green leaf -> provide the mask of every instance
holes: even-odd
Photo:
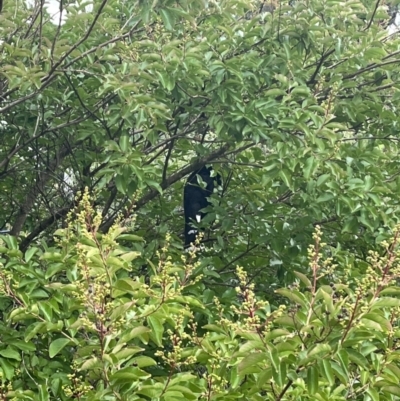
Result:
[[[28,264],[32,258],[38,251],[39,249],[34,247],[30,247],[25,253],[25,260]]]
[[[141,283],[135,280],[128,278],[124,278],[119,280],[114,284],[114,288],[119,290],[125,293],[135,294],[136,293],[138,289],[142,287]]]
[[[318,168],[318,161],[314,156],[310,156],[306,161],[304,166],[303,173],[305,179],[308,180],[313,176]]]
[[[377,313],[368,313],[364,315],[363,315],[361,320],[366,327],[371,327],[369,328],[377,329],[380,331],[386,332],[390,332],[392,330],[392,326],[389,320],[384,318],[383,316]],[[371,321],[375,322],[376,324],[375,325],[371,325]]]
[[[124,317],[128,312],[128,311],[134,307],[134,301],[132,301],[118,306],[113,309],[111,314],[110,317],[111,320],[114,321],[119,318],[122,317]]]
[[[138,394],[144,395],[145,396],[152,400],[154,399],[158,399],[160,394],[164,391],[163,387],[161,387],[160,383],[155,383],[155,385],[144,385],[139,388],[136,392]]]
[[[380,397],[378,391],[375,389],[371,387],[369,387],[366,391],[366,393],[370,396],[372,401],[380,401]]]
[[[322,174],[322,175],[318,177],[317,181],[317,185],[318,187],[321,186],[329,180],[330,176],[329,174]]]
[[[186,401],[187,399],[182,393],[175,391],[167,391],[164,396],[165,401]]]
[[[400,305],[400,299],[392,298],[388,297],[384,297],[379,299],[371,305],[371,310],[377,309],[388,308],[399,307]]]
[[[67,338],[61,338],[54,340],[50,345],[49,350],[49,354],[50,358],[52,358],[58,354],[66,345],[70,344],[71,341]]]
[[[130,252],[128,252],[121,255],[120,256],[121,259],[126,262],[130,262],[135,259],[139,257],[141,255],[140,252],[132,251]]]
[[[179,394],[185,398],[183,399],[190,400],[198,400],[198,398],[187,386],[190,382],[186,382],[186,386],[179,385],[171,385],[166,392],[172,395],[172,393]]]
[[[381,391],[386,392],[390,394],[397,396],[395,397],[400,397],[400,387],[398,386],[383,386],[381,389]]]
[[[145,356],[139,356],[132,359],[136,367],[143,368],[151,366],[156,366],[157,364],[157,362],[153,359],[149,357]],[[143,349],[140,350],[143,351]]]
[[[56,262],[58,261],[62,261],[62,256],[60,253],[54,252],[44,252],[40,258],[40,259],[48,261]]]
[[[81,365],[80,370],[94,370],[100,368],[102,366],[100,362],[97,357],[93,357],[89,359],[88,359]]]
[[[43,315],[46,320],[50,322],[53,318],[53,311],[51,305],[47,302],[39,302],[38,304],[39,308]]]
[[[326,354],[330,352],[331,350],[331,348],[329,344],[318,344],[313,347],[309,351],[307,355],[308,357],[312,357],[317,355],[318,354]]]
[[[25,352],[34,351],[36,350],[36,348],[34,344],[30,342],[26,342],[19,340],[12,340],[14,341],[10,341],[10,345],[14,346]]]
[[[305,299],[304,295],[300,294],[298,291],[294,290],[293,291],[285,288],[281,288],[281,289],[276,290],[277,293],[286,297],[292,301],[306,308],[308,304],[307,300]]]
[[[44,322],[38,322],[34,323],[29,326],[28,327],[25,332],[25,336],[24,340],[27,342],[31,340],[32,338],[36,336],[36,334],[44,330],[46,330],[46,323]]]
[[[276,372],[279,370],[280,366],[280,360],[277,348],[273,347],[269,347],[271,348],[268,350],[269,357],[273,367]]]
[[[0,350],[0,355],[5,358],[12,359],[20,361],[21,359],[20,353],[11,347],[7,347],[7,348]]]
[[[307,276],[306,276],[302,273],[296,271],[292,272],[298,277],[307,288],[311,288],[312,286],[311,282],[308,278]]]
[[[400,295],[400,287],[395,287],[391,286],[383,289],[380,293],[381,297],[383,295]]]
[[[163,337],[164,328],[160,319],[153,315],[147,317],[147,320],[152,330],[151,334],[154,340],[158,346],[162,346],[162,335]]]
[[[205,308],[202,302],[193,297],[187,296],[176,296],[175,299],[176,302],[179,302],[185,305],[188,305],[194,308],[198,308],[203,309]]]
[[[118,174],[115,178],[115,183],[118,190],[120,192],[123,194],[127,193],[126,192],[127,184],[127,177],[122,174]]]
[[[159,183],[153,180],[150,180],[146,179],[146,184],[153,188],[157,190],[160,195],[164,194],[163,193],[162,187],[159,184]]]
[[[277,338],[285,337],[290,336],[290,332],[286,330],[280,329],[275,329],[270,331],[266,334],[265,339],[266,341],[270,341]]]
[[[3,372],[7,380],[12,380],[15,374],[15,370],[12,364],[10,361],[4,358],[0,358],[0,365]]]
[[[51,263],[53,264],[49,265],[46,271],[45,276],[46,279],[50,278],[57,274],[59,272],[65,269],[65,264],[63,263]]]
[[[129,332],[122,335],[118,344],[123,344],[129,342],[131,339],[139,337],[144,334],[151,332],[150,328],[143,326],[137,326],[139,327],[135,327],[129,331]]]
[[[256,352],[250,354],[241,361],[238,365],[238,372],[240,376],[242,376],[253,372],[257,372],[260,370],[257,366],[258,363],[266,361],[266,357],[265,353],[261,352]]]
[[[386,56],[386,53],[384,49],[380,47],[368,47],[367,49],[366,47],[364,54],[367,59],[381,60],[382,58]]]
[[[309,96],[310,94],[310,89],[308,87],[304,86],[298,86],[293,88],[292,88],[290,92],[293,95],[297,94],[305,96]]]
[[[48,390],[45,384],[43,384],[39,386],[39,400],[42,401],[48,401],[50,399]]]
[[[160,14],[161,17],[167,30],[172,31],[173,29],[174,21],[173,14],[168,10],[164,8],[159,10]]]
[[[282,169],[279,174],[282,180],[289,189],[293,189],[292,174],[290,171]]]
[[[335,382],[334,375],[331,365],[331,361],[324,359],[321,360],[320,367],[322,364],[322,372],[327,380],[330,386],[333,386]]]
[[[321,203],[328,202],[335,198],[334,194],[330,193],[327,192],[318,197],[316,201],[317,203]]]
[[[111,376],[111,381],[118,383],[126,383],[127,381],[136,380],[144,380],[152,376],[148,373],[136,367],[125,367],[127,368],[123,368],[116,372]]]
[[[143,351],[143,349],[139,347],[126,347],[121,350],[113,352],[113,354],[117,359],[118,362],[120,362],[130,358],[131,356]],[[118,346],[117,349],[119,348]]]
[[[307,370],[307,386],[308,392],[310,395],[314,395],[318,390],[319,384],[319,378],[318,373],[319,375],[318,368],[315,366],[309,366]]]
[[[121,150],[125,153],[127,153],[129,150],[131,146],[130,145],[129,137],[126,135],[122,135],[120,138],[119,142],[119,146]]]
[[[276,88],[275,88],[267,90],[264,94],[264,96],[269,97],[276,97],[281,96],[286,94],[286,92],[284,90]]]
[[[355,350],[350,348],[349,347],[346,351],[348,355],[350,360],[357,365],[364,369],[368,370],[369,368],[369,364],[367,359],[361,354]]]
[[[348,377],[349,373],[348,371],[349,363],[348,352],[347,354],[346,350],[342,349],[337,354],[342,369]]]

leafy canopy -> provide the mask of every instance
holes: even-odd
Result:
[[[315,224],[322,224],[330,245],[347,255],[365,258],[365,252],[385,237],[385,228],[397,224],[398,150],[397,120],[398,38],[385,30],[388,14],[384,6],[369,2],[308,1],[273,5],[228,0],[216,3],[197,1],[164,2],[107,0],[94,2],[92,12],[85,1],[73,6],[63,3],[65,22],[59,25],[38,5],[32,8],[18,2],[6,2],[1,18],[2,41],[0,70],[1,94],[1,115],[0,178],[2,184],[0,226],[21,237],[20,246],[23,251],[40,238],[47,238],[64,223],[66,214],[74,205],[76,194],[87,185],[96,198],[96,207],[102,210],[101,231],[106,232],[120,214],[126,217],[137,211],[137,233],[146,240],[138,248],[147,258],[162,246],[166,232],[172,233],[172,246],[181,247],[183,226],[181,212],[183,179],[203,163],[211,163],[224,177],[223,197],[213,201],[217,220],[210,239],[216,251],[211,264],[224,272],[231,261],[240,259],[257,271],[277,272],[284,279],[288,265],[302,265]]]
[[[0,21],[1,42],[0,49],[0,228],[11,232],[1,238],[1,326],[0,363],[3,394],[18,399],[133,399],[143,400],[216,399],[317,399],[396,400],[398,396],[398,292],[394,285],[398,277],[397,261],[399,160],[398,133],[399,34],[386,31],[389,14],[380,2],[321,0],[287,2],[167,0],[160,1],[102,0],[61,4],[65,19],[53,20],[40,1],[34,5],[4,0]],[[223,188],[212,199],[208,222],[216,221],[202,239],[207,249],[182,256],[182,187],[185,177],[206,163],[223,176]]]

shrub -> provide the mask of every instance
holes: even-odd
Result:
[[[203,286],[204,277],[200,274],[200,256],[194,252],[176,257],[167,237],[163,249],[144,268],[137,265],[139,253],[131,250],[141,238],[128,232],[128,228],[115,224],[107,234],[98,233],[100,219],[85,193],[79,207],[69,215],[68,227],[58,231],[54,246],[31,247],[22,255],[15,238],[7,236],[1,239],[1,298],[0,349],[1,399],[28,400],[227,400],[394,400],[400,397],[398,382],[400,376],[398,319],[400,311],[399,288],[395,285],[399,275],[399,232],[395,232],[392,241],[384,244],[385,254],[370,253],[365,276],[357,277],[355,266],[340,266],[327,256],[329,248],[321,242],[321,231],[316,229],[314,243],[309,249],[309,276],[296,272],[298,282],[277,291],[276,304],[268,303],[259,296],[244,269],[236,268],[237,282],[227,283],[235,286],[236,297],[226,297],[227,292],[213,292]]]

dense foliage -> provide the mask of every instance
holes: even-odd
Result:
[[[95,3],[93,12],[84,12],[89,2],[67,7],[69,17],[59,26],[50,20],[43,7],[28,8],[20,2],[6,2],[1,18],[2,45],[1,72],[1,196],[0,226],[21,237],[21,250],[62,225],[78,191],[88,186],[96,198],[96,207],[102,210],[101,231],[106,232],[120,213],[128,217],[136,209],[139,234],[147,240],[143,252],[150,257],[162,245],[166,232],[171,232],[174,247],[182,243],[183,220],[181,216],[182,180],[203,162],[211,162],[224,178],[222,202],[216,201],[217,225],[210,237],[218,254],[211,263],[219,270],[238,257],[256,270],[271,273],[277,266],[302,264],[314,225],[322,224],[331,244],[363,256],[385,226],[392,226],[397,220],[398,153],[397,118],[398,40],[384,29],[388,16],[384,7],[366,2],[313,1],[279,5],[272,12],[258,13],[259,3],[231,1],[205,4],[201,1],[155,3],[107,0]]]
[[[215,400],[394,400],[400,397],[398,382],[400,367],[399,339],[400,289],[394,285],[400,276],[399,232],[386,245],[386,256],[381,257],[374,251],[367,260],[370,264],[363,279],[353,279],[351,268],[336,265],[325,254],[328,247],[322,242],[319,227],[314,234],[314,245],[308,249],[310,278],[296,271],[299,282],[290,288],[276,291],[287,301],[278,306],[256,298],[254,288],[245,269],[236,267],[237,283],[233,293],[215,294],[206,285],[195,254],[189,254],[175,263],[168,252],[169,236],[154,262],[148,264],[148,275],[137,276],[134,271],[139,253],[130,249],[140,239],[114,224],[106,236],[99,233],[102,215],[94,212],[86,193],[77,211],[70,214],[68,228],[56,231],[57,246],[43,250],[32,246],[23,256],[12,237],[5,238],[1,251],[8,262],[0,270],[3,317],[0,327],[2,343],[0,349],[1,399],[30,400]],[[335,282],[324,284],[327,277],[336,277]]]
[[[335,0],[283,1],[123,0],[61,1],[62,16],[50,16],[42,1],[4,0],[0,20],[0,202],[0,230],[10,231],[1,240],[0,365],[3,398],[29,399],[224,400],[348,399],[365,400],[399,400],[398,380],[400,369],[397,347],[399,303],[394,285],[398,277],[399,149],[399,40],[397,32],[388,34],[389,10],[378,1],[360,0],[340,2]],[[214,196],[205,224],[214,222],[203,238],[204,248],[183,254],[182,187],[186,177],[206,163],[222,176],[222,186]]]

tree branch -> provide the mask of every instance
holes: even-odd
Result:
[[[26,251],[26,250],[32,241],[34,239],[47,228],[60,219],[66,216],[70,209],[71,209],[72,205],[60,209],[47,218],[43,220],[30,232],[28,236],[21,241],[19,247],[22,252]]]
[[[169,187],[173,184],[181,179],[185,176],[197,170],[206,164],[221,156],[228,150],[230,146],[229,144],[226,144],[219,149],[202,158],[173,174],[166,179],[162,181],[160,185],[163,190],[167,189]],[[137,210],[159,195],[159,192],[155,189],[151,189],[141,198],[134,204],[134,210]],[[106,233],[114,223],[116,217],[112,217],[106,221],[101,225],[100,230]],[[128,214],[132,209],[132,204],[127,206]],[[125,214],[125,218],[128,218],[129,216]],[[124,204],[121,208],[125,206]]]
[[[37,182],[33,184],[25,199],[24,203],[20,207],[20,212],[16,219],[12,228],[10,232],[11,235],[18,235],[22,228],[36,200],[39,193],[43,191],[47,183],[52,176],[55,170],[60,164],[62,161],[71,151],[69,146],[63,146],[51,163],[48,164],[44,172],[39,175]]]
[[[364,30],[365,31],[367,31],[371,26],[375,16],[381,0],[377,0],[375,4],[375,7],[368,24],[367,25]]]

